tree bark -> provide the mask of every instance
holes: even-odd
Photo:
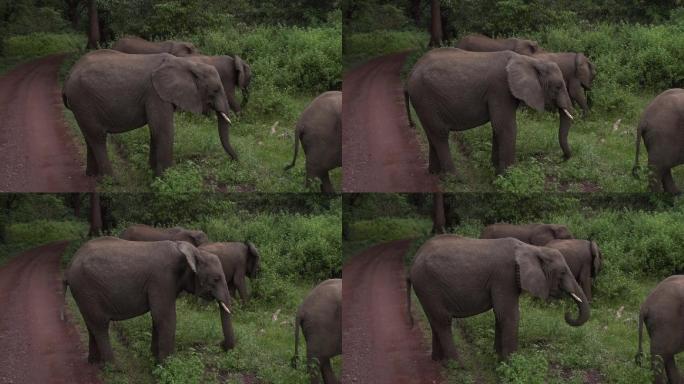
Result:
[[[100,32],[99,27],[97,7],[96,0],[89,0],[88,4],[89,24],[88,38],[87,49],[99,49]]]
[[[444,206],[444,198],[443,193],[439,192],[433,194],[433,224],[432,233],[437,234],[442,234],[447,232],[445,228],[446,222]]]
[[[96,192],[91,192],[90,195],[90,227],[88,235],[89,237],[93,237],[100,236],[102,229],[102,215],[100,203],[100,195]]]
[[[441,7],[440,0],[431,0],[431,24],[430,35],[431,37],[429,45],[431,47],[437,47],[441,46],[443,37],[441,15]]]

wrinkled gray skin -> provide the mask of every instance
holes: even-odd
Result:
[[[684,382],[676,364],[675,355],[684,351],[684,300],[684,275],[675,275],[667,278],[658,284],[642,304],[639,317],[638,338],[638,351],[636,357],[637,364],[641,365],[642,353],[642,340],[643,326],[645,323],[650,339],[651,366],[654,371],[654,384],[680,384]]]
[[[534,55],[535,58],[554,62],[558,65],[563,75],[566,85],[568,93],[572,101],[578,104],[582,109],[584,117],[588,115],[589,109],[585,92],[591,89],[596,73],[596,69],[594,65],[583,53],[567,52],[561,53],[539,53]]]
[[[684,89],[677,88],[667,90],[659,95],[647,106],[642,115],[637,130],[635,163],[632,174],[637,177],[637,173],[639,161],[640,144],[642,137],[648,154],[648,166],[651,171],[650,180],[650,189],[654,192],[662,191],[679,195],[681,191],[675,183],[671,171],[673,167],[684,163]]]
[[[574,237],[566,226],[557,224],[527,224],[519,225],[500,223],[487,226],[483,229],[480,235],[480,239],[491,239],[511,237],[532,245],[543,246],[552,240],[557,239],[573,239]]]
[[[219,75],[231,109],[236,113],[240,113],[249,100],[249,86],[252,78],[250,66],[238,56],[215,56],[193,55],[185,58],[189,60],[213,66],[217,71]],[[241,90],[243,97],[241,105],[236,101],[235,92],[236,87]]]
[[[87,327],[89,335],[89,354],[88,361],[92,363],[111,362],[114,358],[108,335],[109,322],[133,318],[151,312],[153,326],[151,350],[158,363],[174,351],[176,319],[175,303],[178,295],[183,291],[194,294],[207,300],[215,300],[219,303],[224,339],[222,346],[226,349],[233,348],[235,341],[232,326],[231,315],[222,308],[221,303],[230,306],[230,296],[220,262],[215,255],[201,251],[185,241],[134,242],[111,237],[102,237],[85,243],[77,252],[65,273],[64,284],[69,286]]]
[[[589,301],[592,301],[592,284],[600,271],[602,266],[602,256],[599,248],[595,241],[571,239],[569,240],[552,240],[544,246],[556,249],[561,252],[573,275],[582,288]]]
[[[492,52],[510,50],[522,55],[530,56],[539,52],[542,51],[536,41],[516,38],[498,39],[493,39],[483,35],[477,34],[472,34],[464,37],[457,43],[456,47],[464,50],[478,52]]]
[[[330,359],[342,353],[341,313],[342,309],[342,279],[329,279],[319,284],[311,290],[298,309],[295,320],[295,330],[294,334],[295,342],[294,356],[292,362],[296,369],[298,359],[299,331],[300,326],[307,345],[307,366],[312,384],[320,383],[317,365],[320,369],[320,375],[323,379],[323,384],[337,384],[338,381],[333,372]]]
[[[495,316],[495,349],[500,359],[504,359],[517,350],[517,338],[519,315],[518,300],[522,290],[544,300],[550,297],[557,298],[563,293],[576,295],[581,302],[574,298],[580,313],[575,319],[569,312],[564,316],[570,326],[580,326],[589,319],[590,310],[586,296],[574,278],[562,255],[555,249],[530,245],[513,238],[497,239],[474,239],[451,235],[439,235],[428,240],[417,252],[407,280],[407,297],[410,321],[413,325],[410,311],[411,299],[411,284],[428,318],[432,332],[432,360],[458,359],[451,328],[452,318],[463,318],[473,316],[493,309]]]
[[[119,236],[121,239],[133,241],[160,241],[164,240],[179,241],[186,241],[197,247],[209,241],[208,237],[202,230],[189,230],[181,227],[165,228],[157,228],[142,224],[135,224],[130,226]]]
[[[191,43],[179,41],[174,41],[152,42],[146,40],[138,37],[126,37],[120,39],[115,43],[113,45],[111,49],[125,53],[134,54],[149,54],[168,53],[180,57],[198,54],[201,52]]]
[[[410,119],[409,102],[412,102],[429,142],[429,169],[431,173],[455,173],[455,168],[449,149],[449,131],[463,131],[491,122],[493,130],[491,159],[497,174],[503,173],[507,167],[515,162],[516,126],[516,111],[521,101],[539,112],[548,107],[559,111],[561,121],[559,140],[564,153],[569,156],[567,137],[571,123],[564,111],[572,110],[572,104],[567,92],[561,71],[555,63],[517,54],[511,51],[495,52],[470,52],[454,48],[441,48],[429,51],[415,65],[409,77],[405,94],[407,113]]]
[[[217,242],[201,245],[199,249],[216,255],[220,260],[227,283],[230,291],[231,297],[235,297],[235,289],[239,292],[243,304],[247,305],[249,298],[247,287],[246,277],[253,279],[257,277],[260,269],[260,254],[252,242]]]
[[[294,155],[292,163],[284,168],[287,170],[295,166],[300,140],[306,157],[306,187],[312,178],[317,178],[321,179],[321,191],[325,193],[335,193],[329,175],[329,171],[342,165],[341,130],[342,91],[329,91],[320,95],[310,103],[300,116],[295,129]]]
[[[65,106],[72,110],[86,141],[87,149],[87,165],[86,174],[98,176],[112,174],[112,168],[107,155],[106,140],[108,134],[123,133],[149,124],[151,137],[149,162],[156,175],[160,176],[173,162],[174,116],[176,109],[207,115],[213,110],[216,114],[220,139],[225,151],[236,161],[237,155],[229,142],[229,123],[220,115],[229,113],[229,105],[217,71],[211,66],[190,61],[167,54],[132,55],[110,50],[99,50],[84,55],[74,66],[64,84],[63,95]]]

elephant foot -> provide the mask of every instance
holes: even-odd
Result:
[[[225,341],[224,341],[220,343],[221,348],[225,351],[228,351],[234,348],[235,346],[234,341],[233,343],[229,343]]]

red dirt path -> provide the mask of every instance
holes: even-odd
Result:
[[[404,104],[403,85],[399,75],[408,52],[404,52],[376,58],[346,73],[343,82],[343,137],[342,141],[343,157],[343,192],[438,192],[437,177],[429,174],[426,160],[422,158],[421,150],[414,130],[409,127]]]
[[[407,315],[405,281],[403,258],[413,240],[400,240],[373,246],[352,257],[343,268],[343,353],[344,359],[342,375],[342,383],[407,384],[434,384],[443,382],[440,376],[441,365],[431,360],[430,347],[424,344],[424,338],[419,325],[409,329]]]
[[[0,78],[0,191],[7,192],[84,192],[93,191],[94,181],[85,175],[84,161],[79,153],[68,128],[63,121],[61,91],[58,84],[58,71],[65,54],[58,54],[37,59],[19,66]]]
[[[81,344],[78,332],[71,323],[60,321],[60,311],[63,305],[59,267],[60,258],[68,243],[64,242],[56,242],[29,250],[16,257],[0,269],[0,341],[0,383],[45,383],[60,384],[99,383],[96,369],[88,364],[85,349]]]

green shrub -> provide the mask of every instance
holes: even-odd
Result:
[[[547,383],[548,369],[548,363],[542,352],[536,352],[534,353],[516,353],[512,355],[509,361],[501,363],[496,370],[499,376],[501,384],[543,384]]]
[[[181,194],[185,194],[201,192],[203,188],[203,180],[198,166],[192,162],[187,162],[167,169],[164,173],[161,178],[156,178],[151,186],[153,191],[163,196],[168,197],[176,196]]]
[[[423,50],[429,41],[429,37],[426,32],[416,30],[404,31],[382,30],[372,32],[345,34],[344,39],[344,58],[347,65],[354,64],[381,55],[415,49],[419,49]]]
[[[4,39],[4,56],[10,56],[27,58],[43,56],[50,54],[64,52],[77,51],[81,49],[85,46],[85,39],[84,35],[72,33],[33,33],[28,35],[14,36],[8,37]]]
[[[204,365],[199,355],[194,351],[185,351],[171,355],[168,359],[166,359],[163,365],[157,365],[153,371],[153,374],[160,384],[198,384],[203,382]]]

